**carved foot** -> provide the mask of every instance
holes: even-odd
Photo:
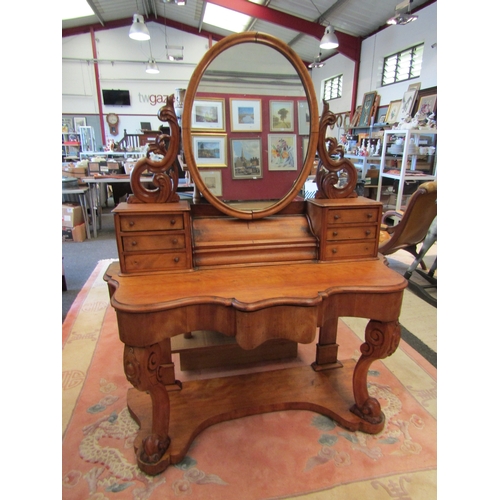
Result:
[[[139,454],[141,461],[148,464],[153,464],[158,463],[163,456],[167,450],[170,444],[170,438],[167,436],[164,440],[156,434],[153,434],[148,436],[143,440],[142,445],[142,450]]]
[[[350,411],[359,417],[368,422],[372,424],[379,424],[384,422],[385,418],[379,403],[377,399],[370,397],[363,404],[362,408],[358,408],[355,404],[350,409]]]

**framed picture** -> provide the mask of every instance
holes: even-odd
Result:
[[[377,95],[377,91],[373,91],[364,94],[363,102],[362,104],[361,113],[358,126],[362,127],[366,127],[370,125],[370,118],[372,114],[372,109],[375,102],[375,99]]]
[[[227,150],[226,135],[212,134],[206,134],[204,135],[192,135],[194,156],[198,167],[227,167],[226,150]]]
[[[294,108],[293,101],[270,101],[270,131],[294,132]]]
[[[421,86],[421,82],[417,82],[409,85],[408,90],[417,89],[417,91],[419,91]]]
[[[232,179],[251,179],[262,178],[261,138],[250,139],[231,139],[231,163]]]
[[[74,132],[73,121],[71,118],[62,118],[62,133],[69,133]]]
[[[350,120],[350,125],[353,127],[357,127],[359,123],[359,121],[361,114],[362,106],[358,106],[356,109],[356,110],[351,121]]]
[[[399,113],[402,101],[403,100],[393,100],[395,101],[391,101],[387,111],[385,119],[386,123],[391,124],[396,123]]]
[[[222,178],[220,170],[200,170],[200,176],[206,187],[210,190],[213,195],[218,196],[222,196]]]
[[[269,171],[274,171],[297,170],[297,153],[296,136],[293,134],[268,134],[268,167]]]
[[[427,114],[428,113],[433,113],[435,110],[437,99],[437,94],[433,94],[435,95],[424,96],[420,97],[418,103],[417,109],[416,112],[418,113],[419,112]]]
[[[79,128],[82,127],[86,126],[86,118],[84,117],[75,117],[74,120],[74,127],[75,131],[79,133]]]
[[[310,125],[310,116],[308,102],[302,100],[297,102],[298,114],[298,131],[299,135],[309,135]]]
[[[225,131],[225,99],[196,99],[193,103],[191,119],[192,129],[199,130]]]
[[[399,122],[408,116],[411,116],[414,104],[418,91],[419,90],[415,88],[405,92],[402,101],[397,120]]]
[[[244,99],[246,100],[230,98],[230,111],[231,131],[236,132],[262,131],[261,104],[261,99]]]

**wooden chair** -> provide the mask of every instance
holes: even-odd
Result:
[[[430,226],[437,215],[437,181],[423,183],[411,197],[405,210],[401,211],[390,210],[385,213],[382,218],[382,228],[379,239],[379,252],[383,255],[389,255],[401,249],[406,250],[415,257],[418,257],[417,245],[424,241]],[[396,226],[387,226],[386,222],[389,217],[395,217],[401,220]],[[425,264],[422,260],[420,264],[424,270],[427,269]]]

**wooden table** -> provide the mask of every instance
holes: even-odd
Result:
[[[124,344],[124,367],[127,378],[135,388],[129,390],[128,403],[130,411],[141,427],[135,443],[138,466],[146,473],[155,474],[182,460],[196,435],[214,423],[254,414],[287,409],[305,409],[327,415],[349,430],[377,433],[382,430],[385,420],[378,401],[368,395],[367,376],[372,361],[392,355],[400,340],[399,316],[406,280],[386,266],[382,258],[359,261],[309,262],[194,270],[178,272],[122,275],[118,263],[110,265],[105,276],[117,316],[120,338]],[[169,340],[174,336],[197,330],[214,330],[233,337],[243,349],[252,349],[273,338],[281,338],[303,343],[313,342],[320,327],[315,361],[311,366],[182,383],[176,381]],[[337,359],[337,324],[341,316],[369,318],[359,360],[342,362]]]

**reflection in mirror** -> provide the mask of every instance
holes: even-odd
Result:
[[[307,94],[301,77],[294,66],[284,55],[274,48],[263,44],[246,42],[231,46],[218,54],[207,66],[199,81],[190,111],[190,144],[200,179],[207,182],[200,187],[201,192],[208,190],[225,204],[242,211],[263,210],[278,203],[294,188],[301,177],[309,145],[311,113]]]

